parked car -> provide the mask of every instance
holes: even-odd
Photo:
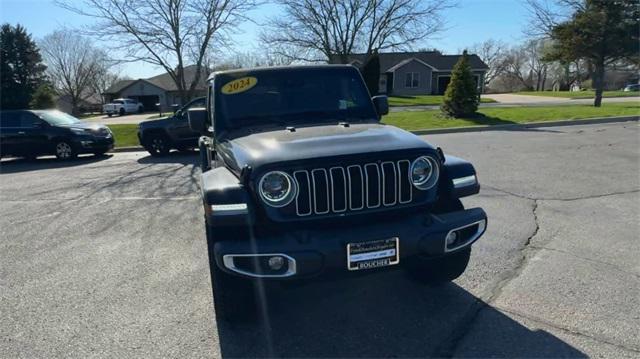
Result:
[[[351,277],[357,272],[377,272],[402,267],[416,278],[430,285],[446,283],[462,275],[469,261],[472,244],[485,233],[488,215],[480,208],[465,209],[459,198],[479,193],[479,187],[474,167],[469,162],[449,155],[410,132],[380,123],[381,117],[389,112],[387,96],[370,96],[358,69],[344,65],[326,65],[235,70],[215,73],[209,79],[208,103],[215,105],[188,111],[191,128],[204,135],[199,142],[202,159],[201,185],[216,317],[233,321],[244,316],[255,306],[254,287],[258,282],[277,281],[309,282],[317,278]]]
[[[14,156],[32,158],[43,155],[55,155],[60,159],[66,160],[74,158],[79,154],[90,153],[101,155],[112,149],[114,144],[113,134],[109,128],[102,125],[85,123],[68,114],[55,110],[11,110],[9,111],[0,111],[0,156]]]
[[[628,92],[633,92],[640,91],[640,84],[628,84],[623,90],[623,91]]]
[[[107,114],[109,118],[110,117],[115,114],[122,116],[126,114],[136,113],[140,113],[144,112],[144,108],[143,104],[131,99],[123,99],[117,99],[103,106],[103,112]]]
[[[200,134],[191,130],[188,123],[187,112],[190,108],[204,107],[206,102],[206,98],[202,97],[193,100],[178,110],[170,117],[160,119],[141,122],[138,128],[138,136],[139,142],[151,155],[156,156],[167,155],[171,149],[176,149],[183,151],[197,147]]]

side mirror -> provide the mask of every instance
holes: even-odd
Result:
[[[206,108],[192,108],[188,110],[187,114],[189,125],[192,131],[205,135],[210,133],[209,129],[208,116],[208,112]]]
[[[381,96],[376,96],[372,97],[372,100],[374,105],[377,112],[380,117],[389,113],[389,109],[388,98],[386,95],[379,95]]]

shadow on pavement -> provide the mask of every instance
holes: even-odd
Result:
[[[79,166],[100,162],[108,159],[112,157],[111,153],[100,156],[90,155],[82,155],[75,159],[66,161],[58,159],[52,156],[43,157],[33,160],[18,158],[3,159],[0,163],[0,174],[16,173],[58,168],[63,168]]]
[[[255,324],[219,322],[217,328],[222,357],[449,357],[453,356],[492,357],[587,357],[584,353],[544,330],[530,330],[482,301],[454,283],[438,288],[430,288],[406,278],[400,270],[373,275],[330,282],[320,282],[301,287],[282,287],[263,297],[269,308],[263,311],[263,320]],[[469,332],[474,312],[480,307],[483,318],[488,318],[480,329]],[[459,341],[464,336],[464,347]]]
[[[143,157],[137,160],[138,163],[143,164],[156,164],[165,163],[186,164],[190,164],[199,167],[199,161],[198,152],[194,150],[194,151],[181,152],[177,151],[173,151],[168,154],[169,155],[156,157],[150,155]]]

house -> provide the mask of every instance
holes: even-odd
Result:
[[[155,110],[159,108],[155,105],[159,103],[163,111],[168,111],[175,105],[182,105],[177,86],[171,76],[167,73],[164,73],[147,79],[127,80],[123,80],[114,84],[103,93],[104,100],[108,103],[117,98],[127,98],[134,99],[142,103],[146,110]],[[205,96],[206,92],[206,82],[208,75],[208,71],[203,70],[195,90],[194,97]],[[196,74],[196,65],[184,67],[185,82],[190,85]]]
[[[452,69],[462,55],[444,55],[438,51],[422,51],[418,52],[403,52],[379,53],[380,67],[380,73],[379,93],[400,96],[425,95],[443,95],[451,78]],[[476,55],[470,54],[469,61],[479,90],[482,91],[482,85],[488,66]],[[348,63],[361,68],[367,60],[367,54],[354,54],[348,56]]]

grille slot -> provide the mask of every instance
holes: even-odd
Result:
[[[413,188],[409,179],[410,160],[394,161],[387,161],[380,163],[369,163],[362,165],[352,165],[344,167],[319,168],[308,170],[299,170],[294,172],[293,176],[298,186],[298,193],[295,200],[296,212],[297,216],[319,215],[331,213],[341,213],[411,203]]]

